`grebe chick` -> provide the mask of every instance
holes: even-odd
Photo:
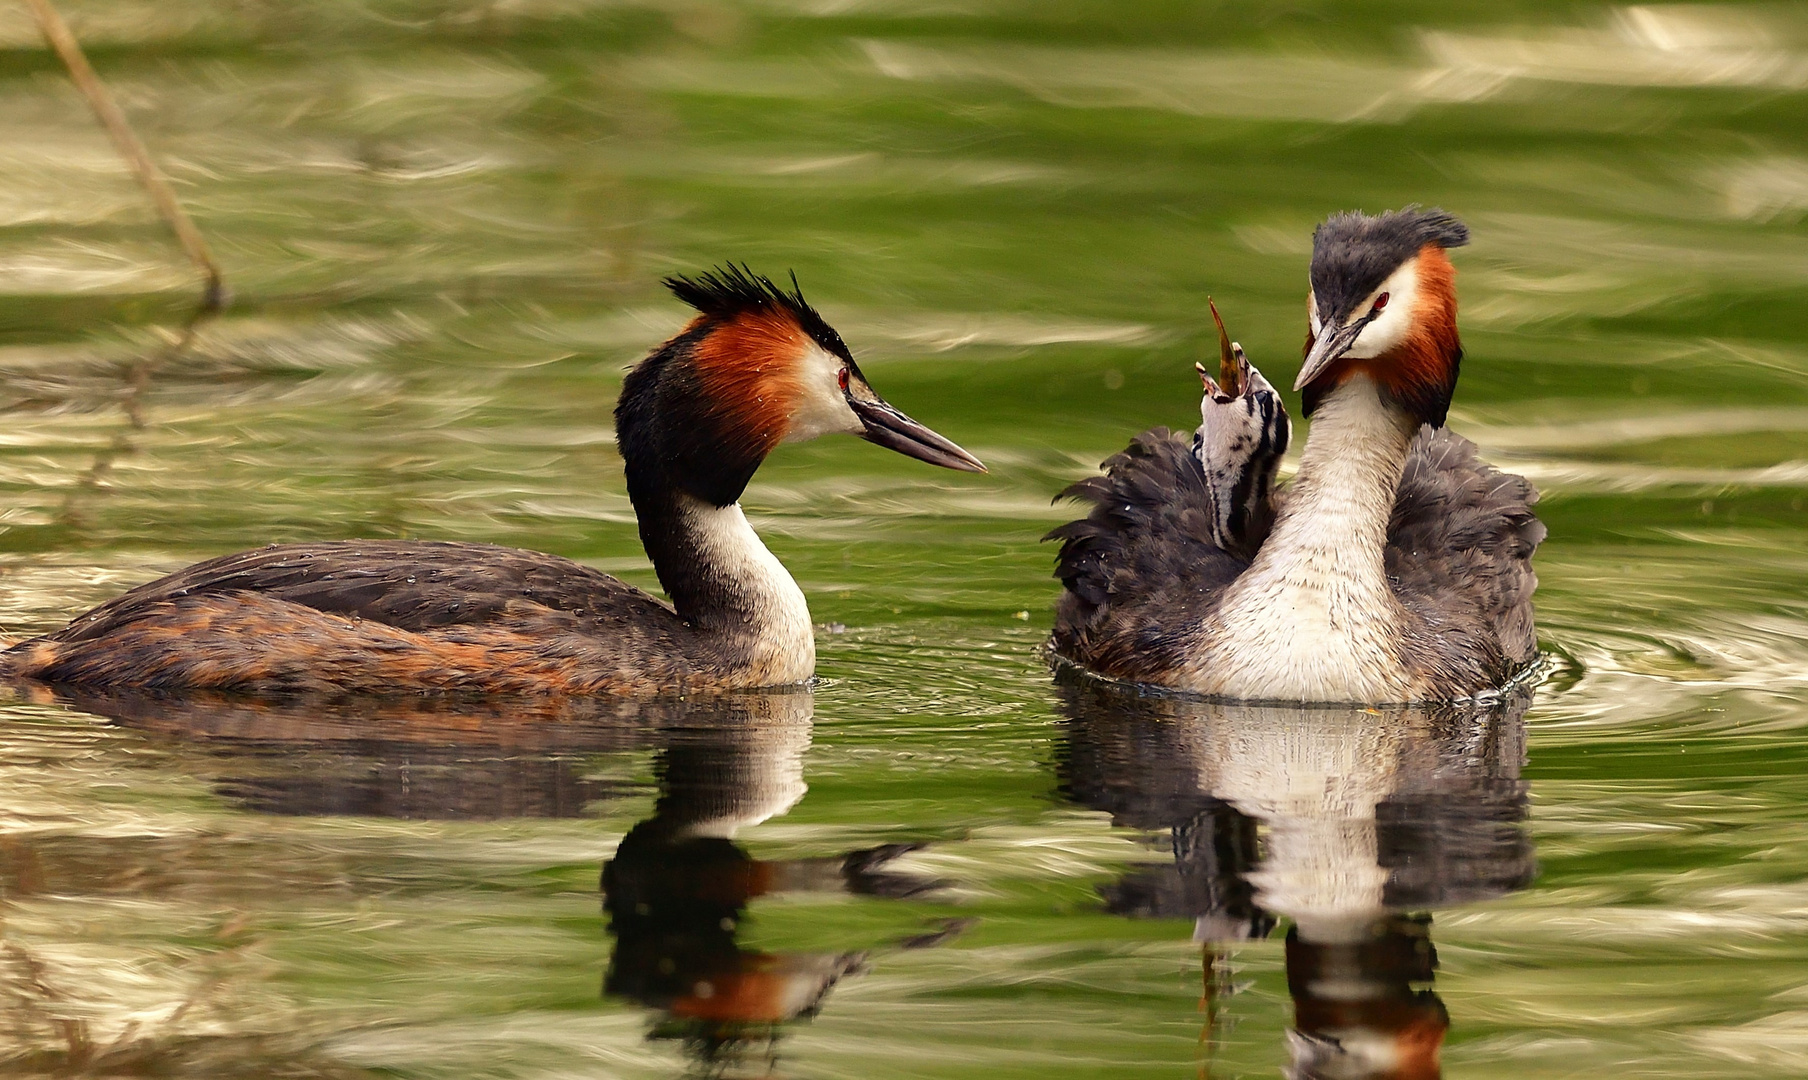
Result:
[[[890,406],[873,391],[840,337],[796,290],[732,268],[664,283],[699,315],[627,374],[615,412],[617,437],[641,538],[670,604],[566,558],[487,545],[443,542],[359,541],[273,546],[209,560],[137,588],[49,633],[0,653],[0,674],[62,684],[296,692],[531,692],[649,694],[724,690],[802,683],[814,674],[813,622],[801,590],[747,523],[738,500],[761,461],[780,443],[841,431],[944,468],[983,473],[979,459]]]
[[[1054,655],[1102,675],[1236,700],[1372,704],[1457,700],[1502,685],[1536,659],[1531,556],[1546,532],[1531,510],[1537,494],[1524,478],[1501,473],[1479,459],[1473,444],[1443,428],[1462,359],[1450,249],[1468,243],[1468,229],[1443,211],[1410,208],[1373,217],[1356,212],[1333,215],[1316,229],[1310,271],[1309,336],[1296,388],[1312,421],[1298,473],[1288,489],[1277,492],[1266,482],[1286,442],[1287,422],[1265,380],[1207,390],[1203,424],[1191,446],[1161,428],[1146,432],[1104,465],[1107,475],[1081,481],[1063,494],[1094,503],[1089,516],[1050,533],[1062,542],[1056,574],[1064,583],[1050,647]]]

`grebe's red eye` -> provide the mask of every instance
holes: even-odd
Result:
[[[846,391],[849,386],[850,377],[848,369],[845,367],[839,370],[837,377],[838,385],[841,390]]]
[[[1390,294],[1385,292],[1379,295],[1375,300],[1371,309],[1371,314],[1378,315],[1384,310],[1390,298]]]

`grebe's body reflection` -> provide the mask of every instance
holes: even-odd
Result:
[[[1225,943],[1267,936],[1279,917],[1287,918],[1286,971],[1296,1017],[1288,1038],[1291,1078],[1436,1078],[1448,1014],[1430,986],[1436,964],[1427,911],[1496,897],[1530,883],[1534,868],[1530,841],[1521,824],[1526,814],[1523,715],[1531,696],[1524,689],[1495,705],[1379,711],[1227,705],[1180,698],[1140,696],[1106,684],[1076,681],[1063,686],[1068,725],[1062,780],[1074,801],[1110,812],[1118,824],[1170,833],[1174,863],[1136,871],[1103,890],[1109,909],[1130,916],[1192,917],[1210,970]],[[1229,987],[1219,975],[1207,994]]]
[[[281,699],[42,689],[41,696],[119,721],[183,752],[203,755],[198,763],[216,793],[249,812],[289,815],[353,815],[435,820],[595,816],[613,800],[644,793],[644,786],[596,774],[611,756],[652,749],[658,790],[652,815],[630,828],[601,872],[603,907],[615,947],[603,981],[603,994],[657,1010],[652,1035],[677,1038],[713,1068],[759,1046],[771,1050],[784,1023],[812,1015],[836,981],[862,968],[867,954],[853,951],[771,953],[743,948],[739,940],[748,906],[755,898],[781,892],[832,891],[887,897],[914,896],[941,883],[889,868],[915,845],[895,844],[811,859],[759,861],[735,841],[736,832],[787,812],[806,792],[803,765],[812,738],[813,700],[809,691],[739,693],[692,701],[591,698],[470,699],[394,698]],[[953,931],[902,941],[902,948],[935,943]]]
[[[178,753],[199,756],[194,768],[230,803],[254,813],[293,816],[354,816],[417,820],[497,820],[513,818],[573,818],[596,813],[599,804],[635,793],[634,785],[593,772],[598,757],[644,749],[659,731],[689,716],[685,703],[582,698],[286,697],[41,687],[33,695],[43,701],[59,701],[144,733]]]
[[[803,796],[802,759],[812,734],[808,704],[780,711],[767,722],[738,730],[677,732],[656,765],[660,790],[653,816],[633,826],[602,873],[604,904],[617,945],[605,981],[605,990],[666,1011],[677,1026],[672,1032],[706,1044],[739,1037],[743,1025],[774,1024],[806,1013],[839,977],[860,963],[856,954],[778,956],[742,950],[736,939],[750,901],[782,887],[782,866],[759,862],[732,840],[737,830],[786,812]]]

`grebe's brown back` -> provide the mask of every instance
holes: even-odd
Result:
[[[1443,429],[1461,358],[1453,268],[1445,250],[1468,243],[1467,228],[1446,212],[1410,209],[1374,216],[1352,213],[1331,216],[1314,234],[1307,352],[1297,384],[1312,424],[1297,477],[1283,492],[1268,484],[1287,442],[1288,422],[1277,395],[1225,340],[1227,386],[1208,383],[1201,428],[1190,444],[1160,429],[1140,435],[1126,452],[1105,463],[1107,475],[1082,481],[1065,493],[1094,503],[1090,514],[1049,534],[1063,541],[1056,574],[1065,583],[1050,647],[1059,656],[1103,675],[1245,701],[1396,703],[1454,700],[1499,686],[1536,659],[1531,556],[1546,532],[1530,508],[1537,498],[1530,484],[1481,462],[1472,443]]]
[[[888,405],[872,390],[840,337],[802,297],[748,271],[731,269],[665,283],[699,313],[681,333],[658,347],[626,377],[616,410],[617,436],[641,537],[670,603],[562,557],[486,545],[442,542],[356,541],[274,546],[209,560],[133,590],[49,633],[0,653],[0,673],[47,682],[87,685],[275,691],[667,693],[795,684],[812,677],[815,655],[812,623],[802,591],[750,528],[737,502],[755,470],[777,444],[843,431],[944,468],[983,472],[979,459]]]

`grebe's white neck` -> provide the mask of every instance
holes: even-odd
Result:
[[[1188,689],[1247,700],[1381,703],[1411,701],[1411,681],[1400,656],[1403,611],[1388,585],[1383,558],[1387,529],[1415,423],[1365,375],[1356,374],[1325,396],[1313,417],[1300,468],[1272,530],[1249,569],[1233,583],[1215,617],[1203,629],[1201,645],[1186,673]]]
[[[807,682],[814,674],[815,652],[813,626],[804,593],[751,527],[738,502],[721,508],[687,495],[678,495],[676,517],[684,538],[684,556],[694,561],[693,573],[708,582],[708,602],[694,605],[690,611],[682,611],[699,630],[732,639],[748,665],[743,686],[767,686]]]

